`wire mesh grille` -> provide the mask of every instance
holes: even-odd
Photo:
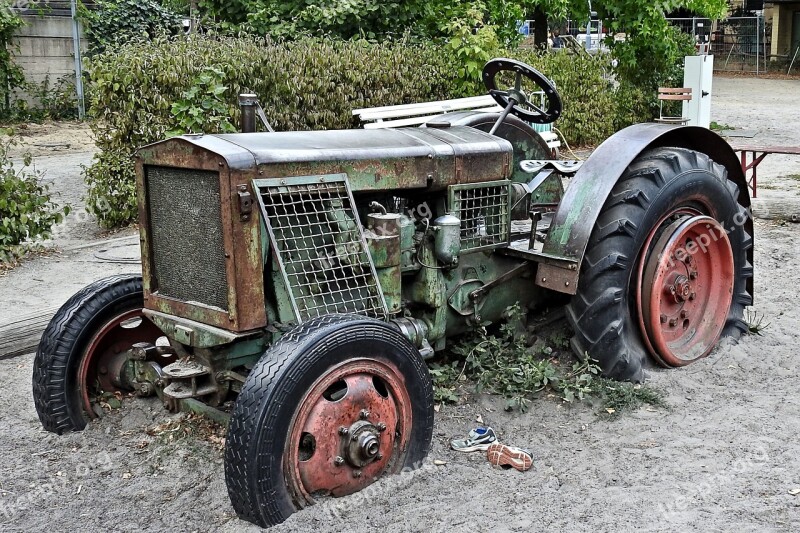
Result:
[[[509,237],[509,181],[485,183],[479,185],[455,186],[450,187],[451,197],[451,212],[456,213],[461,222],[460,237],[462,251],[467,251],[499,246],[508,243]]]
[[[345,182],[326,176],[322,182],[319,177],[307,178],[308,182],[301,184],[296,177],[289,186],[270,183],[278,180],[257,180],[260,202],[277,260],[287,286],[297,318],[301,322],[315,317],[333,313],[354,313],[382,318],[386,315],[385,306],[371,261],[365,246],[361,227]]]

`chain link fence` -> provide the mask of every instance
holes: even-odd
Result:
[[[673,18],[667,19],[684,32],[692,36],[700,53],[715,55],[714,70],[749,72],[758,74],[767,70],[767,63],[770,46],[771,29],[762,15],[748,17],[731,17],[718,21],[702,18]]]

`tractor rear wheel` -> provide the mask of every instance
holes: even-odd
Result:
[[[329,315],[311,320],[291,330],[268,349],[250,373],[236,401],[229,427],[224,456],[226,484],[233,507],[241,518],[265,527],[282,522],[297,510],[312,504],[321,496],[343,496],[361,490],[382,476],[399,472],[405,468],[417,468],[430,449],[433,423],[433,391],[427,368],[417,349],[391,325],[377,320],[353,315]]]
[[[752,237],[746,230],[748,211],[738,203],[738,186],[727,178],[727,170],[700,152],[680,148],[656,148],[643,153],[627,168],[608,197],[595,225],[582,266],[578,289],[567,308],[567,317],[574,332],[572,347],[580,357],[588,356],[598,361],[605,375],[616,379],[642,381],[644,365],[649,354],[658,364],[669,367],[683,366],[708,355],[722,337],[738,338],[747,327],[743,319],[744,308],[753,300],[746,287],[754,271],[747,259],[747,250],[752,247]]]
[[[136,343],[145,342],[153,344],[164,334],[142,314],[144,300],[141,275],[120,275],[101,279],[84,288],[69,299],[54,316],[43,333],[34,361],[33,380],[33,396],[39,419],[46,430],[57,433],[82,430],[90,419],[97,418],[99,411],[98,399],[104,394],[125,390],[114,378],[125,363],[128,350]]]

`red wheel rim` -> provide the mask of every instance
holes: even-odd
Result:
[[[92,397],[100,391],[112,393],[123,389],[115,382],[128,358],[127,353],[134,343],[147,342],[153,344],[164,334],[153,323],[142,314],[142,308],[125,312],[112,318],[100,328],[91,340],[82,358],[78,369],[77,384],[79,392],[86,414],[91,418],[96,418],[92,403]]]
[[[644,340],[654,357],[663,365],[673,367],[686,365],[709,354],[718,341],[727,320],[733,293],[734,269],[732,248],[724,228],[713,218],[706,216],[684,216],[665,227],[656,240],[656,234],[662,226],[658,224],[648,240],[655,243],[643,257],[640,264],[641,277],[637,292],[637,302]]]
[[[340,364],[318,379],[303,398],[291,424],[285,449],[283,469],[289,488],[301,506],[313,502],[313,494],[341,496],[359,491],[398,466],[400,457],[408,446],[412,424],[411,404],[402,376],[395,366],[385,362],[363,359],[353,359]]]

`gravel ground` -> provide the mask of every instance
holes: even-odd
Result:
[[[270,531],[474,531],[477,527],[501,531],[551,530],[556,531],[800,531],[800,429],[796,349],[800,320],[796,302],[800,276],[799,226],[756,221],[755,309],[771,323],[762,336],[749,336],[737,345],[723,345],[706,359],[684,370],[649,372],[649,383],[666,391],[669,409],[644,408],[613,419],[598,414],[596,406],[563,404],[551,398],[538,398],[527,413],[505,413],[500,399],[488,395],[468,396],[459,406],[445,406],[437,413],[432,452],[427,463],[415,473],[383,479],[360,494],[327,502],[298,513]],[[42,431],[34,410],[29,387],[33,355],[0,361],[0,527],[5,531],[84,530],[255,531],[254,527],[235,518],[227,500],[218,433],[164,412],[158,401],[132,400],[83,432],[60,437]],[[60,254],[32,259],[0,278],[0,324],[45,307],[58,306],[79,288],[102,275],[135,270],[135,265],[106,261],[135,256],[136,236],[129,230],[112,242],[75,250],[89,239],[105,238],[86,217],[70,221],[56,241],[65,250]],[[764,144],[796,144],[800,136],[800,81],[715,78],[714,121],[760,132],[752,141]],[[478,454],[457,454],[447,449],[450,437],[467,432],[478,415],[497,430],[502,440],[533,449],[536,467],[525,474],[491,468]],[[38,154],[37,161],[66,199],[79,200],[82,189],[76,168],[91,159],[90,147],[83,151]],[[764,198],[800,195],[800,158],[769,156],[760,168]],[[447,462],[434,467],[432,459]]]

